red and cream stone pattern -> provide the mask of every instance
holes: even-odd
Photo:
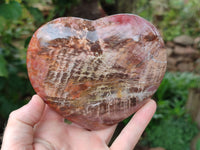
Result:
[[[27,56],[27,64],[29,77],[33,87],[38,95],[52,108],[65,118],[82,126],[87,129],[92,130],[101,129],[107,126],[115,124],[121,121],[133,113],[146,102],[146,99],[150,98],[156,91],[164,75],[166,68],[166,52],[162,38],[154,26],[139,16],[128,14],[119,14],[106,17],[93,21],[72,17],[67,17],[59,18],[49,22],[38,29],[34,34],[29,45]]]

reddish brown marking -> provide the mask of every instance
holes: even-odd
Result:
[[[27,54],[27,63],[29,78],[37,94],[41,96],[48,105],[64,117],[88,129],[101,129],[119,122],[133,113],[139,108],[154,94],[164,75],[166,67],[166,53],[163,47],[164,43],[154,26],[145,20],[137,16],[128,14],[118,14],[120,15],[109,16],[93,21],[70,17],[65,17],[53,20],[36,31],[30,42]]]
[[[132,18],[126,15],[119,15],[114,17],[114,21],[116,21],[116,23],[122,24],[126,24],[130,23],[130,22]]]

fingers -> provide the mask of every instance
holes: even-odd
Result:
[[[20,122],[24,124],[31,125],[29,126],[34,126],[40,119],[42,115],[44,110],[45,104],[41,98],[37,95],[34,95],[28,104],[19,109],[12,112],[9,117],[8,123],[16,122]]]
[[[108,128],[96,131],[93,131],[95,134],[108,144],[110,140],[111,139],[113,134],[115,130],[117,125],[115,125],[108,127]]]
[[[140,138],[144,130],[150,121],[154,114],[156,109],[156,105],[155,101],[151,100],[149,100],[144,106],[137,111],[130,121],[122,131],[120,134],[111,146],[110,149],[113,150],[132,150],[135,146]]]
[[[30,145],[32,144],[33,138],[33,127],[40,119],[43,113],[45,105],[43,101],[39,96],[35,95],[34,95],[28,104],[27,104],[19,109],[14,111],[10,114],[5,132],[2,146],[2,150],[7,149],[5,150],[9,149],[10,146],[15,145],[19,145],[21,144],[25,146]]]

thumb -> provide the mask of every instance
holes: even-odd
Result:
[[[28,104],[27,104],[19,109],[12,112],[9,117],[7,125],[5,131],[2,146],[2,150],[7,150],[20,148],[24,147],[23,148],[27,147],[28,148],[32,146],[33,140],[33,135],[34,133],[33,128],[36,123],[38,123],[43,113],[45,107],[45,103],[43,101],[38,95],[34,95]]]

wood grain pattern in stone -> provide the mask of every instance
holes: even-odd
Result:
[[[72,17],[65,17],[56,19],[44,25],[35,32],[30,42],[27,54],[27,65],[30,81],[37,94],[41,96],[46,103],[64,117],[90,130],[105,128],[105,127],[119,122],[135,112],[140,107],[155,93],[164,75],[166,68],[166,52],[162,38],[154,26],[139,16],[128,14],[119,14],[106,17],[93,21]]]

